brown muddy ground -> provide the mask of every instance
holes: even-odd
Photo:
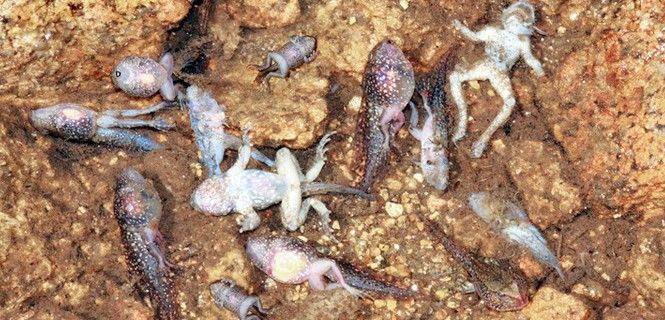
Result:
[[[135,284],[137,278],[129,274],[112,208],[114,178],[126,167],[133,167],[155,182],[165,208],[160,228],[166,237],[168,257],[183,269],[175,278],[183,319],[235,319],[232,313],[215,308],[208,290],[209,283],[228,276],[259,297],[278,319],[657,319],[665,313],[663,265],[662,198],[647,198],[651,220],[639,206],[607,205],[597,199],[625,192],[624,187],[580,173],[609,164],[585,162],[566,139],[558,139],[549,103],[566,97],[551,96],[551,79],[575,50],[593,50],[596,40],[613,30],[613,19],[630,22],[633,13],[651,13],[657,30],[664,25],[662,10],[592,1],[535,2],[540,25],[550,36],[534,35],[531,48],[544,64],[547,76],[539,80],[521,61],[514,67],[512,79],[518,105],[506,125],[493,136],[492,144],[481,159],[469,159],[470,146],[498,111],[502,101],[485,81],[464,86],[472,120],[466,140],[451,148],[453,168],[450,188],[443,193],[424,184],[417,165],[420,145],[402,128],[390,168],[377,185],[377,201],[335,196],[321,196],[332,211],[337,244],[325,239],[314,215],[294,235],[310,241],[319,251],[376,273],[377,277],[416,289],[430,298],[401,301],[383,298],[358,300],[341,291],[312,293],[307,285],[276,285],[244,258],[243,244],[247,238],[261,234],[285,234],[276,206],[262,212],[262,225],[252,233],[240,235],[233,216],[212,218],[195,212],[189,205],[190,192],[204,179],[186,112],[176,109],[159,113],[176,124],[176,129],[165,133],[148,132],[166,148],[147,154],[41,136],[29,123],[30,110],[60,101],[77,101],[98,110],[116,106],[146,106],[158,100],[129,99],[113,88],[105,76],[94,77],[82,88],[100,88],[94,91],[71,88],[49,95],[7,89],[1,96],[0,131],[0,319],[150,319],[153,311]],[[356,2],[337,4],[301,1],[299,18],[285,27],[250,29],[229,17],[221,3],[211,25],[228,27],[228,34],[215,40],[225,51],[205,52],[209,59],[200,73],[177,72],[182,79],[209,88],[229,110],[230,131],[236,130],[243,121],[261,119],[266,112],[276,119],[255,133],[259,148],[272,157],[280,144],[297,147],[296,156],[306,165],[313,154],[310,148],[325,130],[338,130],[330,145],[329,160],[318,181],[352,184],[353,136],[357,120],[362,66],[373,45],[387,36],[397,40],[417,70],[427,70],[455,43],[463,44],[457,55],[471,59],[483,51],[452,32],[449,23],[455,17],[476,28],[497,19],[504,2],[403,1],[370,7]],[[462,292],[467,274],[426,231],[427,218],[438,221],[461,244],[481,255],[510,260],[525,271],[531,283],[532,304],[522,311],[502,314],[489,310],[475,295]],[[494,190],[528,209],[551,206],[549,213],[529,212],[560,260],[567,278],[563,280],[522,250],[492,232],[465,204],[469,191]],[[273,79],[273,92],[247,86],[256,74],[245,66],[260,61],[266,51],[279,46],[291,33],[313,33],[319,38],[320,56],[311,64],[299,68],[287,80]],[[644,41],[620,52],[654,52],[653,41]],[[290,126],[288,118],[302,119],[307,126],[287,134],[277,129]],[[580,137],[595,146],[605,146],[607,136]],[[560,193],[543,181],[560,181],[567,191]],[[586,13],[574,23],[564,18],[572,11]],[[227,169],[235,159],[235,153],[228,152],[222,168]],[[175,57],[181,63],[192,57],[191,49]],[[661,79],[654,91],[657,97],[664,91]],[[193,39],[202,41],[219,35],[207,34]],[[569,210],[560,210],[560,203],[572,203]],[[588,124],[584,114],[577,121]],[[662,60],[662,49],[654,58]],[[613,11],[611,18],[600,13]]]

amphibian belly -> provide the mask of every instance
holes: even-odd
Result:
[[[272,277],[276,280],[283,283],[293,283],[293,284],[302,282],[304,274],[310,263],[308,258],[304,253],[289,251],[280,251],[273,256],[271,269]]]
[[[278,175],[268,172],[256,170],[247,170],[243,180],[244,188],[251,199],[253,207],[258,210],[263,209],[269,206],[280,202],[287,190],[287,186],[284,180]]]

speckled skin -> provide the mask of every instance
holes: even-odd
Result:
[[[285,78],[288,74],[289,70],[310,62],[314,60],[317,54],[316,49],[316,38],[309,36],[291,36],[288,42],[276,51],[270,51],[265,60],[263,65],[257,67],[259,71],[259,75],[257,79],[263,78],[263,82],[268,84],[270,78],[274,77]],[[274,60],[275,65],[272,64]]]
[[[161,58],[159,63],[149,57],[131,56],[125,58],[118,63],[114,68],[111,75],[114,84],[123,91],[129,95],[136,97],[147,97],[152,96],[159,91],[163,98],[168,101],[172,101],[176,98],[176,93],[171,75],[173,71],[173,56],[169,53],[165,53]]]
[[[425,76],[417,81],[416,92],[420,95],[422,104],[428,114],[422,128],[417,129],[418,115],[414,105],[411,117],[409,130],[412,135],[421,142],[421,156],[420,165],[425,181],[432,186],[439,190],[445,190],[448,185],[449,172],[448,147],[448,121],[446,111],[443,109],[446,103],[445,90],[445,79],[448,66],[448,55],[435,68],[432,73]]]
[[[378,280],[372,276],[358,270],[349,264],[347,263],[336,260],[339,267],[344,278],[349,285],[360,290],[367,292],[377,293],[381,295],[390,296],[400,298],[418,297],[418,293],[411,290],[402,288],[386,282]]]
[[[468,119],[467,111],[468,107],[463,97],[462,82],[474,80],[488,80],[502,99],[504,103],[500,112],[481,135],[473,144],[470,157],[477,158],[481,156],[494,132],[503,125],[510,115],[516,102],[509,76],[509,71],[521,56],[539,77],[544,75],[544,71],[540,62],[533,56],[530,46],[530,37],[533,32],[535,20],[534,8],[529,1],[517,1],[504,10],[501,18],[502,28],[487,26],[477,32],[472,31],[457,20],[453,20],[453,26],[466,38],[474,42],[485,42],[485,57],[469,66],[457,65],[449,77],[451,85],[451,94],[457,106],[458,112],[458,121],[457,128],[453,136],[453,141],[458,142],[465,136]]]
[[[370,190],[376,177],[386,165],[391,140],[404,122],[404,116],[402,112],[412,97],[415,86],[413,68],[399,48],[389,40],[385,40],[377,45],[370,53],[363,78],[363,108],[359,119],[358,132],[358,150],[363,150],[362,161],[364,165],[363,179],[359,188],[365,191]]]
[[[498,262],[494,263],[486,262],[478,258],[456,243],[446,235],[434,221],[430,221],[428,225],[432,234],[440,241],[444,247],[453,258],[460,263],[469,275],[470,279],[474,286],[475,291],[488,307],[497,311],[515,311],[524,308],[529,302],[527,279],[521,271],[504,262]]]
[[[561,267],[556,257],[549,248],[547,242],[538,229],[530,221],[526,213],[514,203],[505,200],[486,192],[475,192],[470,194],[468,199],[469,205],[475,213],[485,221],[494,230],[502,233],[509,238],[530,251],[538,260],[555,269],[561,278],[565,278]]]
[[[169,275],[170,270],[173,266],[165,257],[163,237],[159,231],[158,226],[162,211],[161,201],[151,181],[147,180],[134,169],[128,168],[118,178],[115,188],[114,213],[119,223],[128,260],[131,270],[140,276],[146,286],[155,307],[157,319],[179,319],[178,305],[175,299],[175,292],[172,280]]]
[[[276,157],[277,174],[259,170],[246,169],[250,154],[249,139],[245,131],[243,146],[239,150],[237,162],[225,173],[209,178],[196,188],[193,194],[191,203],[194,209],[205,214],[216,215],[224,215],[234,212],[240,213],[237,222],[240,227],[240,233],[254,229],[260,224],[260,219],[255,210],[264,209],[274,204],[280,203],[280,212],[282,223],[288,230],[293,231],[300,227],[304,222],[310,207],[314,208],[320,216],[324,230],[332,238],[332,232],[329,226],[329,211],[320,200],[313,198],[308,198],[302,201],[302,193],[346,193],[367,196],[361,191],[332,184],[325,184],[312,182],[320,172],[326,160],[325,154],[326,150],[325,145],[330,139],[331,133],[324,136],[318,146],[314,164],[304,175],[296,159],[286,147],[278,150]]]
[[[210,93],[201,89],[197,85],[192,85],[186,89],[186,96],[179,97],[180,103],[188,108],[191,126],[195,136],[195,141],[201,153],[201,161],[207,169],[208,175],[210,177],[222,174],[219,164],[223,161],[225,149],[230,148],[236,150],[241,147],[241,140],[224,132],[225,122],[225,107],[217,102]],[[264,163],[270,167],[274,167],[274,162],[257,150],[253,149],[251,155],[253,158]]]
[[[297,284],[308,281],[311,288],[315,290],[327,290],[342,287],[354,296],[364,296],[365,293],[347,282],[350,278],[370,289],[377,289],[394,288],[386,284],[377,283],[347,267],[342,271],[337,262],[331,259],[319,258],[312,247],[295,238],[269,236],[249,239],[246,245],[246,253],[254,265],[276,281],[289,284]],[[335,282],[326,283],[324,277]],[[385,291],[381,293],[389,293],[392,291]]]
[[[256,320],[263,319],[268,312],[267,310],[264,310],[258,297],[256,296],[248,296],[238,287],[234,281],[230,279],[226,279],[211,284],[210,287],[211,294],[213,297],[216,305],[220,308],[225,308],[236,313],[241,320]],[[253,314],[249,314],[250,310]]]
[[[161,146],[149,137],[129,130],[119,128],[149,127],[161,130],[167,130],[172,127],[164,120],[159,118],[151,120],[121,119],[117,116],[131,117],[151,113],[163,108],[166,104],[162,103],[144,110],[109,110],[99,113],[76,104],[70,103],[63,103],[52,106],[33,110],[31,114],[31,121],[34,127],[44,134],[51,134],[68,140],[85,142],[104,143],[119,147],[149,152],[160,148]]]

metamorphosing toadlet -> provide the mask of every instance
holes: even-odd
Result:
[[[450,59],[449,55],[441,60],[432,72],[416,82],[416,91],[420,96],[427,115],[422,128],[418,129],[417,125],[419,116],[415,104],[411,102],[412,111],[410,119],[409,131],[413,137],[421,142],[421,154],[420,165],[425,181],[432,186],[439,190],[444,190],[448,187],[449,173],[448,146],[448,121],[446,112],[443,108],[446,104],[445,89],[445,78]]]
[[[300,36],[296,35],[289,38],[289,42],[284,45],[276,51],[270,51],[266,57],[263,65],[255,65],[259,72],[257,80],[263,79],[264,84],[269,84],[270,78],[274,77],[285,78],[288,74],[290,69],[296,68],[315,59],[317,55],[316,48],[316,38],[309,36]]]
[[[529,300],[527,279],[522,272],[518,269],[505,262],[499,261],[495,263],[485,262],[454,242],[434,221],[430,221],[428,224],[431,234],[439,241],[453,258],[460,263],[467,272],[473,285],[474,290],[485,303],[488,307],[497,311],[513,311],[522,309],[528,304]]]
[[[161,147],[157,142],[145,135],[124,128],[148,127],[160,130],[168,130],[173,126],[160,117],[152,120],[122,119],[117,117],[134,117],[152,113],[168,105],[164,102],[147,109],[109,110],[98,113],[92,110],[73,103],[63,103],[48,107],[33,110],[31,114],[31,121],[34,127],[44,134],[51,134],[68,140],[99,143],[104,143],[119,147],[134,149],[147,152],[155,150]]]
[[[357,145],[356,149],[364,153],[358,158],[362,161],[363,177],[359,188],[367,192],[372,188],[374,180],[386,166],[390,145],[396,132],[401,128],[405,119],[402,110],[407,106],[414,92],[415,82],[413,68],[398,46],[388,39],[377,45],[370,53],[363,77],[363,104],[358,124],[356,141]]]
[[[318,257],[314,249],[298,239],[284,236],[278,237],[272,236],[249,239],[245,246],[247,254],[252,263],[271,278],[281,283],[298,284],[308,281],[311,288],[315,290],[328,290],[342,287],[354,296],[366,296],[365,290],[386,295],[392,295],[400,297],[414,297],[415,293],[407,289],[403,289],[374,279],[332,259]],[[335,282],[326,283],[326,278]]]
[[[164,320],[179,319],[178,304],[175,299],[174,285],[169,273],[176,266],[169,262],[165,255],[164,239],[158,227],[162,212],[161,200],[151,181],[147,180],[136,170],[128,168],[118,177],[115,189],[114,212],[120,226],[124,245],[126,249],[129,264],[133,272],[140,276],[156,309],[156,318]]]
[[[489,225],[494,230],[502,233],[510,239],[529,250],[538,260],[555,269],[561,278],[565,279],[560,265],[556,257],[549,248],[547,242],[535,225],[531,223],[526,213],[519,207],[513,203],[486,192],[474,192],[469,195],[468,201],[471,209]]]
[[[257,296],[249,296],[238,287],[234,281],[230,279],[216,281],[210,285],[210,290],[216,305],[220,308],[225,308],[236,313],[241,320],[255,320],[264,319],[264,316],[268,314],[268,310],[265,310]]]
[[[189,114],[192,129],[194,133],[196,145],[201,153],[201,161],[207,169],[209,177],[221,174],[220,164],[224,158],[224,153],[227,148],[238,150],[241,145],[241,139],[229,134],[224,131],[225,124],[225,107],[214,99],[209,92],[202,89],[195,85],[192,85],[187,88],[185,97],[179,91],[179,96],[180,104],[187,107]],[[252,158],[262,162],[270,167],[274,167],[274,162],[266,156],[257,150],[252,149],[251,154]]]
[[[477,32],[472,31],[457,20],[453,20],[453,26],[472,42],[485,42],[485,57],[470,66],[457,65],[449,77],[451,88],[451,93],[458,109],[458,119],[457,128],[453,137],[453,142],[458,142],[465,136],[468,121],[467,106],[463,96],[462,83],[466,81],[477,80],[488,80],[503,100],[503,106],[501,110],[489,126],[473,144],[471,154],[472,158],[479,158],[485,149],[492,135],[509,117],[516,102],[515,96],[510,82],[509,71],[520,57],[533,69],[537,76],[543,76],[544,72],[541,63],[533,56],[530,46],[530,37],[533,32],[535,20],[534,8],[529,1],[517,1],[504,10],[501,17],[502,28],[487,26]]]
[[[194,209],[205,214],[216,215],[225,215],[235,211],[241,214],[236,220],[242,233],[254,229],[260,224],[260,219],[255,210],[260,210],[281,202],[280,213],[283,225],[290,231],[294,231],[303,224],[311,207],[319,214],[325,234],[334,239],[329,224],[330,220],[329,216],[330,212],[322,201],[312,197],[302,200],[302,196],[317,194],[334,193],[350,194],[367,197],[368,195],[359,190],[334,184],[313,182],[320,172],[326,161],[325,146],[330,140],[331,133],[326,134],[316,148],[316,154],[314,163],[304,175],[297,161],[288,148],[282,148],[277,152],[275,161],[277,169],[277,174],[260,170],[246,169],[250,155],[250,146],[247,128],[244,128],[243,144],[238,153],[238,158],[236,162],[227,172],[209,178],[196,188],[192,196],[191,203]]]
[[[148,97],[153,96],[158,90],[165,101],[173,101],[176,97],[176,91],[173,82],[172,76],[174,63],[172,55],[167,52],[161,58],[159,63],[149,57],[131,56],[125,58],[118,63],[114,68],[111,75],[114,84],[128,95],[136,97]]]

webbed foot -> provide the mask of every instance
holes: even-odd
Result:
[[[331,138],[332,135],[336,134],[336,131],[332,131],[325,134],[317,146],[316,153],[316,160],[314,161],[321,161],[325,162],[326,160],[326,155],[325,155],[328,150],[326,146],[326,144],[330,142]]]

